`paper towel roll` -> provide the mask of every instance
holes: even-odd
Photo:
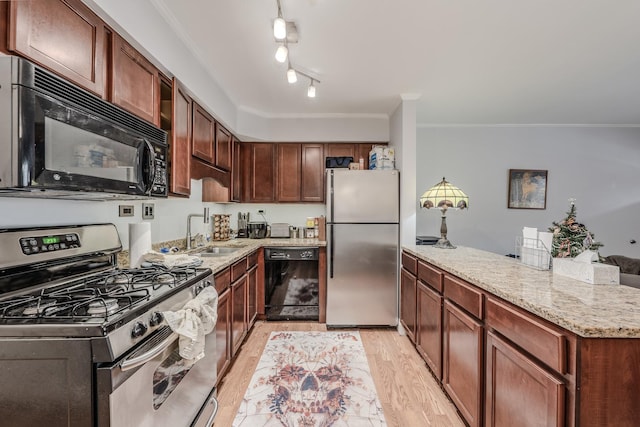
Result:
[[[151,250],[151,236],[150,223],[146,222],[141,223],[129,223],[129,260],[130,268],[138,268],[143,260],[143,255]]]

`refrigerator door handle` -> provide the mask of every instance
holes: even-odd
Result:
[[[334,266],[334,229],[333,224],[330,224],[329,227],[330,228],[329,235],[329,267],[328,265],[329,273],[329,278],[334,278],[334,270],[333,272]]]
[[[335,221],[334,216],[334,171],[330,169],[330,182],[329,189],[330,193],[329,202],[329,209],[330,221],[333,222]]]

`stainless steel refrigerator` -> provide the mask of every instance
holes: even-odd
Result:
[[[327,229],[327,291],[326,320],[327,326],[339,327],[358,326],[396,326],[398,321],[398,269],[399,247],[399,170],[377,170],[373,171],[340,169],[328,169],[326,173]]]

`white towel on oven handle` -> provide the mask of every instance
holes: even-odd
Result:
[[[194,362],[204,357],[205,340],[205,336],[214,330],[217,320],[217,313],[218,295],[214,287],[209,286],[205,288],[193,299],[186,303],[183,308],[175,312],[171,311],[163,312],[163,316],[172,330],[179,335],[179,353],[182,358]]]

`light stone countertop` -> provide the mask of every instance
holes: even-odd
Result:
[[[224,241],[213,241],[204,246],[193,248],[188,251],[184,250],[184,239],[181,241],[173,241],[168,244],[154,244],[153,249],[158,251],[160,247],[167,246],[176,246],[182,249],[175,254],[189,254],[194,255],[199,253],[210,247],[238,247],[238,250],[228,254],[213,257],[207,256],[200,257],[203,261],[202,268],[210,268],[215,273],[229,266],[261,247],[325,247],[327,242],[316,239],[300,239],[278,238],[252,239],[243,238],[239,239],[232,239]],[[128,251],[122,251],[118,256],[118,265],[122,268],[126,268],[129,262]]]
[[[430,246],[404,245],[403,249],[419,258],[522,308],[583,337],[614,338],[640,338],[640,289],[619,285],[594,285],[562,276],[554,275],[552,271],[541,271],[527,266],[512,258],[481,250],[459,246],[455,249],[440,249]]]
[[[300,239],[278,238],[267,238],[263,239],[234,239],[226,241],[221,241],[213,242],[203,247],[193,249],[188,253],[197,253],[210,246],[229,247],[243,246],[240,249],[230,254],[222,256],[210,257],[205,256],[201,257],[203,261],[202,267],[211,268],[215,274],[220,271],[253,252],[260,247],[321,247],[326,246],[326,242],[315,239]]]

